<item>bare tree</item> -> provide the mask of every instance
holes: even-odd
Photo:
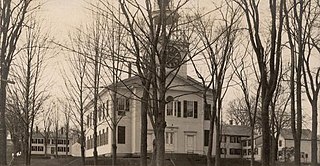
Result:
[[[16,53],[17,43],[20,37],[23,27],[24,22],[30,9],[30,4],[33,0],[21,0],[17,1],[7,0],[2,0],[0,3],[1,8],[0,23],[1,27],[0,34],[1,45],[0,54],[0,111],[0,148],[1,146],[0,155],[0,165],[7,165],[7,158],[6,154],[7,147],[6,143],[7,137],[7,131],[5,121],[6,95],[7,97],[6,90],[6,85],[7,87],[9,73],[12,60]]]
[[[69,57],[70,66],[69,67],[69,74],[65,72],[64,80],[67,88],[66,91],[66,95],[68,99],[70,104],[75,108],[71,110],[72,121],[76,124],[80,126],[80,138],[81,152],[82,164],[85,165],[85,125],[87,125],[85,121],[85,112],[86,114],[85,106],[88,102],[89,96],[91,89],[87,88],[88,81],[87,78],[87,73],[88,75],[87,68],[88,59],[85,55],[85,51],[83,46],[82,48],[82,33],[80,29],[75,34],[71,35],[71,48],[66,50],[74,54]]]
[[[269,0],[269,15],[271,18],[271,25],[270,30],[267,34],[270,43],[269,49],[263,44],[263,40],[261,27],[260,16],[261,12],[259,6],[259,1],[247,0],[234,0],[239,4],[243,10],[245,14],[245,19],[247,23],[247,28],[249,36],[250,41],[256,56],[257,61],[259,70],[259,79],[261,83],[261,103],[262,111],[261,115],[262,119],[262,137],[263,141],[262,152],[262,166],[268,166],[270,163],[270,137],[269,114],[269,109],[272,98],[275,91],[279,75],[280,62],[281,56],[282,34],[283,28],[284,12],[283,14],[285,0],[276,1],[278,0]]]
[[[236,59],[233,59],[232,64],[237,80],[236,82],[239,86],[243,94],[243,100],[236,100],[237,104],[236,103],[236,108],[230,108],[237,111],[239,113],[234,116],[243,115],[241,121],[245,120],[248,126],[250,126],[251,132],[251,136],[250,140],[252,145],[254,145],[255,133],[256,129],[261,129],[261,117],[261,113],[259,105],[261,101],[260,97],[261,93],[261,83],[258,77],[256,66],[253,58],[249,58],[250,53],[248,45],[245,48],[244,53],[242,57],[237,57],[237,59],[240,59],[238,63]],[[250,165],[253,166],[255,158],[254,157],[255,153],[254,149],[255,147],[251,145],[251,160]],[[253,78],[257,79],[253,81],[249,81]]]
[[[65,147],[66,157],[68,156],[69,152],[69,142],[70,126],[71,110],[71,106],[70,104],[66,104],[63,113],[64,111],[65,123],[65,133],[66,137],[65,142]]]
[[[138,75],[143,85],[144,92],[142,104],[143,104],[141,115],[142,121],[142,125],[146,125],[146,111],[148,107],[146,102],[149,94],[153,103],[153,113],[150,119],[154,129],[156,150],[154,152],[156,157],[155,161],[156,165],[161,166],[164,164],[165,143],[164,132],[166,126],[165,117],[166,93],[172,81],[175,77],[179,70],[179,66],[185,62],[184,59],[187,56],[183,56],[182,61],[178,62],[179,64],[175,66],[171,70],[167,70],[167,65],[170,60],[168,53],[167,54],[168,48],[175,44],[171,37],[176,31],[179,24],[176,23],[178,16],[177,12],[187,1],[180,1],[176,6],[170,5],[169,1],[158,0],[154,7],[150,0],[143,3],[136,2],[119,1],[120,9],[123,14],[124,21],[118,20],[117,23],[125,28],[131,39],[129,40],[132,44],[128,45],[128,42],[126,48],[135,48],[130,50],[134,57],[138,72]],[[141,165],[146,165],[146,141],[143,141],[141,147],[142,156],[141,161]],[[142,126],[141,142],[146,139],[146,134],[142,135],[144,133],[146,133],[146,127]],[[111,11],[108,3],[103,3],[107,10]],[[167,80],[168,77],[173,74],[173,79]],[[150,86],[152,86],[152,93],[149,92]],[[157,16],[154,15],[154,11],[158,12]]]
[[[52,108],[48,108],[48,110],[47,111],[43,111],[41,116],[43,123],[43,129],[44,127],[43,133],[40,132],[42,135],[44,139],[44,144],[45,156],[49,155],[48,154],[47,149],[48,149],[48,145],[50,142],[51,131],[51,127],[53,123],[53,119],[52,117],[53,111],[52,113]]]
[[[50,97],[47,91],[49,83],[42,83],[43,74],[46,64],[47,57],[47,53],[49,49],[49,39],[48,34],[42,34],[40,25],[34,20],[31,20],[27,23],[28,27],[26,30],[25,37],[25,42],[24,47],[19,54],[22,54],[14,62],[12,74],[15,79],[16,85],[9,87],[11,88],[9,96],[12,100],[18,100],[22,108],[17,110],[22,112],[15,112],[23,122],[23,127],[22,129],[24,133],[23,136],[24,153],[26,165],[30,165],[31,144],[33,128],[36,116],[39,114],[45,101]]]
[[[306,85],[307,97],[313,109],[312,114],[312,129],[314,132],[312,138],[312,156],[311,154],[312,165],[316,165],[317,161],[317,147],[316,143],[317,131],[317,114],[315,109],[318,108],[312,106],[313,100],[318,100],[314,95],[318,95],[316,82],[313,82],[315,77],[310,72],[310,66],[303,62],[309,62],[312,49],[312,38],[315,37],[313,33],[316,26],[316,21],[318,17],[319,13],[317,6],[319,2],[298,0],[287,1],[289,2],[285,5],[286,21],[286,27],[288,38],[288,46],[290,50],[291,56],[291,75],[290,79],[291,85],[291,125],[292,131],[294,138],[294,152],[295,165],[300,165],[300,155],[302,127],[302,117],[303,119],[302,110],[302,80],[303,78]]]
[[[212,110],[209,115],[210,117],[209,142],[207,156],[207,166],[212,165],[212,156],[213,140],[215,140],[215,165],[220,166],[220,146],[221,140],[220,136],[221,126],[221,110],[224,97],[228,89],[232,74],[229,70],[231,58],[233,55],[237,45],[237,41],[236,37],[238,33],[238,23],[240,19],[240,8],[234,8],[232,2],[226,1],[217,11],[222,17],[220,22],[212,23],[216,20],[209,19],[205,21],[205,17],[200,14],[196,14],[196,18],[193,23],[193,28],[198,36],[200,44],[199,43],[200,48],[199,49],[202,53],[204,61],[206,65],[206,71],[210,71],[208,76],[200,72],[192,57],[191,60],[198,77],[201,81],[203,87],[204,107],[207,108],[209,104],[207,100],[207,95],[210,94],[210,98],[212,95]],[[216,135],[215,139],[213,139],[214,123],[215,125]],[[219,26],[215,26],[217,23]],[[231,76],[227,75],[231,73]]]

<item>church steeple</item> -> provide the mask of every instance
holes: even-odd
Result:
[[[187,77],[187,65],[185,62],[188,56],[189,52],[189,43],[184,40],[183,41],[181,37],[182,36],[178,37],[180,32],[179,31],[178,26],[179,16],[178,12],[174,6],[173,1],[174,0],[156,0],[154,6],[153,16],[155,25],[156,26],[163,24],[165,24],[166,28],[165,27],[166,31],[165,34],[171,34],[168,37],[169,40],[167,45],[166,43],[166,48],[165,52],[167,59],[166,71],[170,72],[171,71],[175,71],[172,73],[178,72],[177,74],[185,78]]]

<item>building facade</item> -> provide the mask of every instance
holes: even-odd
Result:
[[[72,150],[71,148],[71,144],[72,138],[70,135],[67,141],[66,137],[66,133],[62,129],[58,131],[58,135],[56,138],[56,133],[52,132],[50,132],[50,133],[47,138],[46,138],[44,133],[40,131],[37,131],[33,133],[31,143],[31,155],[45,155],[52,156],[56,155],[56,149],[57,151],[57,155],[66,155],[68,151],[68,155],[71,155]]]

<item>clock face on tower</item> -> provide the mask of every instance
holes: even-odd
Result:
[[[172,46],[168,46],[167,49],[166,53],[167,59],[166,67],[169,68],[176,68],[179,64],[180,66],[181,60],[181,56],[180,52],[176,47]]]

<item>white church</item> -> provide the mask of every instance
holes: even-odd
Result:
[[[167,153],[183,153],[206,154],[208,144],[209,128],[209,111],[205,111],[203,97],[203,89],[200,83],[187,75],[187,64],[184,63],[171,84],[171,88],[167,91],[166,96],[171,96],[175,99],[166,105],[166,122],[167,126],[165,130],[165,148]],[[117,91],[118,97],[118,106],[119,110],[116,113],[117,118],[121,119],[118,124],[116,129],[117,145],[117,152],[119,156],[136,155],[140,155],[140,120],[140,116],[141,104],[137,97],[142,95],[143,90],[141,86],[139,77],[134,76],[121,81],[127,86],[119,86]],[[100,94],[99,98],[102,100],[102,109],[98,113],[98,148],[97,146],[98,155],[110,156],[112,152],[112,147],[111,142],[112,136],[112,132],[105,117],[108,116],[112,117],[112,101],[111,96],[112,92],[108,91],[108,89],[104,89]],[[235,153],[241,150],[241,137],[250,137],[249,133],[245,132],[235,136],[228,130],[229,134],[225,135],[226,140],[236,140],[227,145],[223,144],[224,157],[231,155],[231,157],[241,157],[241,154]],[[90,104],[86,107],[87,111],[86,117],[87,121],[86,132],[86,157],[93,156],[93,127],[92,116],[93,106]],[[170,59],[179,60],[183,59],[188,52],[188,44],[184,42],[175,42],[169,46]],[[153,146],[154,132],[150,122],[148,119],[148,151],[152,152]],[[167,67],[168,71],[174,67],[175,63],[168,63]],[[208,98],[209,103],[211,102],[209,93]]]

